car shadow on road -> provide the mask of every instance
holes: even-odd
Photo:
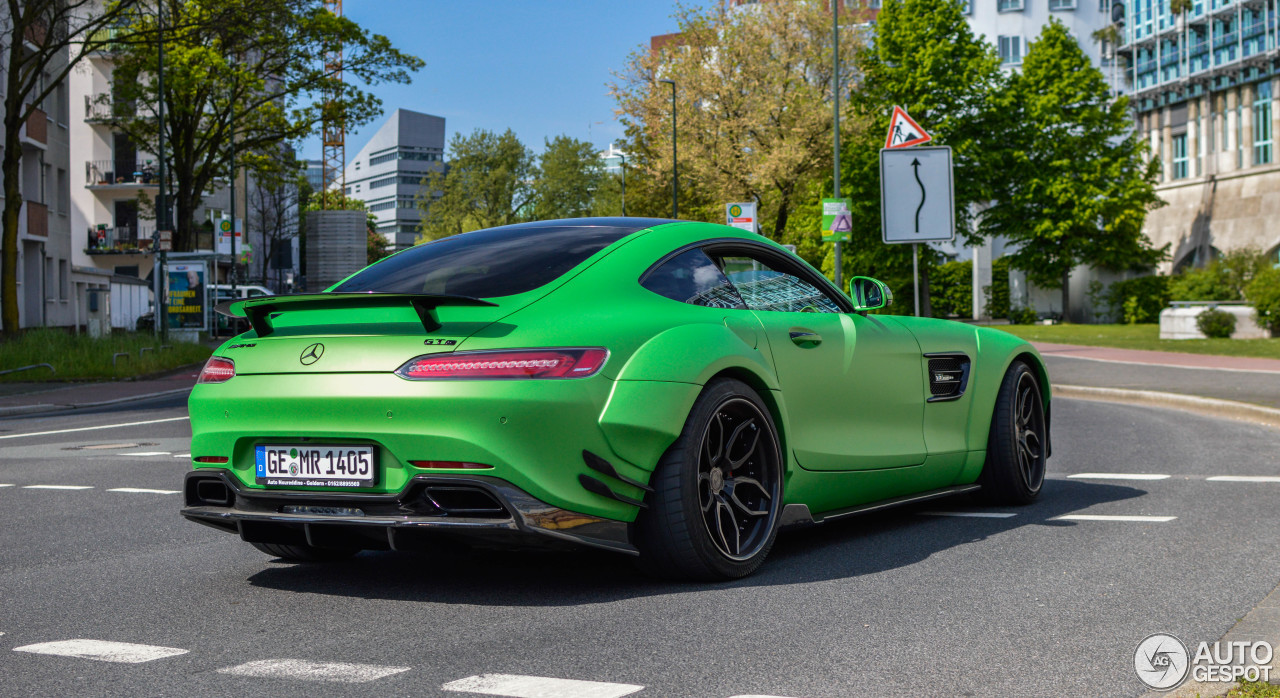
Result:
[[[658,581],[639,572],[630,557],[599,551],[548,552],[521,550],[486,550],[452,551],[444,548],[438,553],[411,554],[367,552],[337,564],[311,565],[274,562],[247,580],[256,587],[294,592],[371,599],[494,606],[569,606],[700,590],[707,585]],[[723,588],[770,586],[848,579],[911,565],[938,553],[1027,526],[1076,526],[1075,522],[1054,519],[1098,505],[1142,496],[1146,491],[1127,486],[1050,479],[1037,503],[1025,507],[985,508],[970,499],[960,498],[834,521],[812,528],[782,533],[764,565],[751,577],[718,585]],[[921,516],[922,511],[1000,511],[1016,513],[1010,518],[964,518]]]

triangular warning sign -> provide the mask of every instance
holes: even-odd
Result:
[[[833,219],[832,224],[831,231],[839,233],[852,232],[852,220],[851,213],[846,210],[838,213]]]
[[[885,149],[906,147],[918,145],[932,141],[932,136],[928,134],[900,106],[895,106],[892,114]]]

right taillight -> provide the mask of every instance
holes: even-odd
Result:
[[[228,381],[235,376],[235,366],[233,361],[226,358],[213,356],[207,361],[198,378],[197,383],[220,383]]]

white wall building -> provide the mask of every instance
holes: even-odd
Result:
[[[403,109],[397,109],[347,165],[345,171],[345,191],[348,196],[365,202],[367,210],[375,215],[378,231],[384,235],[394,251],[413,246],[417,238],[421,215],[414,202],[423,181],[431,172],[442,171],[445,139],[445,118]]]

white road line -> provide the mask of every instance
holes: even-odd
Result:
[[[152,452],[143,452],[121,453],[114,455],[123,456],[134,456],[138,457],[170,455],[171,452],[165,451],[156,451]]]
[[[267,678],[277,678],[344,683],[362,683],[372,681],[410,670],[412,667],[363,664],[316,662],[296,659],[268,659],[253,661],[236,666],[217,669],[219,673],[243,676]]]
[[[179,454],[173,454],[174,459],[175,458],[190,458],[192,454],[188,453],[183,453]]]
[[[109,492],[132,493],[161,494],[177,494],[179,491],[156,489],[138,488],[126,488],[115,488],[106,490]]]
[[[1130,515],[1063,515],[1065,516],[1054,517],[1049,520],[1091,521],[1114,522],[1168,522],[1176,519],[1176,516],[1152,516]]]
[[[739,695],[737,696],[732,696],[729,698],[787,698],[785,697],[766,695]]]
[[[77,657],[102,661],[124,663],[141,663],[168,657],[186,654],[189,650],[182,649],[129,643],[83,639],[68,640],[42,643],[13,648],[13,651],[53,655]]]
[[[955,511],[924,511],[918,512],[920,515],[933,516],[963,517],[974,518],[997,518],[1001,519],[1016,516],[1016,513],[1000,512],[977,512]]]
[[[1121,480],[1159,480],[1168,479],[1172,476],[1165,474],[1123,473],[1078,473],[1067,476],[1070,479],[1098,479]]]
[[[0,484],[0,488],[10,487],[14,487],[16,485],[12,484]]]
[[[1259,483],[1280,482],[1280,476],[1212,476],[1205,479],[1208,481],[1227,482],[1242,482]]]
[[[17,438],[60,434],[136,426],[189,420],[188,416],[176,417],[106,425],[27,433],[0,435],[0,440]]]
[[[443,684],[442,689],[447,691],[476,693],[514,698],[618,698],[643,690],[644,686],[541,677],[498,674],[482,674]]]
[[[93,489],[93,486],[54,485],[30,485],[28,486],[23,486],[23,489],[37,489],[60,490],[82,490]]]

